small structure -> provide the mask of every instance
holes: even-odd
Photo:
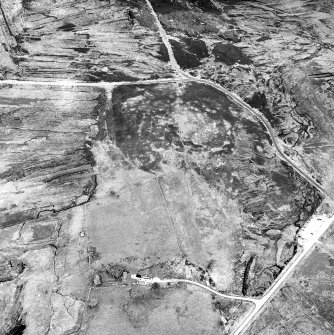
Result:
[[[143,285],[146,285],[156,283],[160,283],[161,281],[161,279],[157,277],[150,277],[146,275],[135,274],[131,274],[131,279],[133,279],[137,281],[139,283]]]
[[[122,282],[126,282],[128,278],[128,272],[124,271],[122,275]]]
[[[102,283],[102,279],[100,275],[101,274],[96,273],[93,278],[93,282],[94,286],[100,286]]]

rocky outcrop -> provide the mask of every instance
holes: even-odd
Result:
[[[105,99],[103,91],[77,88],[69,90],[65,88],[49,88],[18,86],[13,87],[2,85],[0,93],[2,114],[0,121],[0,128],[2,141],[1,170],[1,188],[0,223],[2,228],[21,223],[27,220],[38,218],[48,213],[55,213],[87,202],[93,194],[96,186],[96,182],[93,170],[94,160],[89,148],[90,135],[94,137],[94,127],[96,123],[98,106],[104,103]],[[85,109],[80,108],[85,104]]]
[[[2,19],[7,24],[3,24],[1,36],[3,41],[0,51],[7,59],[1,65],[3,72],[2,76],[8,78],[42,78],[73,79],[93,82],[106,81],[131,81],[149,78],[152,74],[162,76],[169,75],[170,70],[167,64],[160,60],[159,52],[162,43],[151,15],[146,7],[137,6],[132,10],[135,17],[133,26],[129,20],[127,12],[127,6],[132,5],[132,1],[108,1],[91,0],[78,3],[69,0],[60,2],[40,1],[31,1],[27,2],[2,0]]]

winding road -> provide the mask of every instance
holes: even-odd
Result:
[[[178,64],[176,60],[168,37],[159,19],[157,14],[154,10],[150,2],[150,0],[146,0],[147,5],[155,19],[162,40],[168,52],[170,64],[176,73],[184,80],[188,79],[188,80],[210,86],[227,95],[243,107],[263,123],[269,133],[272,140],[277,153],[279,157],[290,165],[312,185],[320,191],[324,196],[329,197],[329,195],[321,185],[315,180],[297,166],[296,166],[295,162],[284,153],[276,139],[275,131],[272,128],[268,121],[258,110],[254,109],[245,102],[240,97],[217,84],[211,81],[205,79],[197,78],[183,71]]]
[[[148,85],[166,83],[189,82],[194,82],[209,86],[227,95],[262,122],[266,128],[272,141],[276,152],[279,157],[290,165],[313,186],[326,197],[333,201],[330,196],[322,186],[314,179],[296,165],[294,161],[285,154],[281,148],[276,138],[275,132],[265,117],[257,110],[251,107],[240,98],[240,97],[217,84],[205,79],[196,78],[183,72],[184,75],[180,78],[173,78],[145,80],[126,82],[128,81],[118,82],[105,82],[91,83],[69,80],[47,81],[2,80],[1,79],[0,84],[11,85],[24,85],[31,86],[29,85],[52,86],[71,87],[75,86],[88,87],[98,87],[108,89],[118,86],[141,85]]]
[[[223,298],[234,300],[243,301],[255,304],[256,306],[259,304],[260,300],[255,298],[238,296],[224,294],[210,287],[200,283],[186,279],[175,278],[167,279],[162,279],[155,277],[156,278],[144,279],[139,280],[148,284],[159,283],[159,284],[182,283],[186,283],[188,284],[197,286],[209,291],[214,294]]]
[[[250,298],[246,300],[255,304],[255,308],[242,320],[233,332],[234,335],[242,335],[245,331],[265,307],[267,303],[271,300],[297,267],[298,267],[307,255],[313,250],[319,239],[327,230],[333,222],[333,217],[326,219],[321,225],[317,221],[314,225],[311,220],[307,223],[306,228],[311,227],[311,233],[307,235],[307,238],[299,239],[299,249],[293,258],[284,269],[262,298],[258,300]],[[149,0],[145,0],[154,17],[161,37],[168,51],[170,63],[176,73],[184,80],[188,80],[210,86],[227,95],[243,107],[263,123],[267,130],[272,141],[277,154],[280,158],[286,162],[320,192],[332,202],[333,200],[323,187],[313,178],[297,166],[295,162],[289,157],[284,152],[277,141],[275,132],[268,121],[258,110],[254,109],[242,100],[240,97],[217,84],[205,79],[196,78],[182,71],[177,63],[168,37],[160,21]],[[183,279],[182,282],[184,282],[199,286],[222,297],[222,294],[202,284]],[[237,299],[245,301],[245,297],[237,297],[224,295],[225,298],[233,299]],[[181,283],[181,279],[169,279],[173,281],[177,280]]]
[[[266,118],[257,110],[253,108],[243,101],[240,97],[224,88],[208,80],[203,79],[191,78],[191,80],[200,83],[210,86],[226,94],[236,102],[262,122],[266,128],[268,132],[278,155],[282,160],[286,162],[291,166],[313,186],[317,189],[326,197],[330,198],[330,196],[324,188],[313,178],[297,166],[295,162],[289,157],[284,153],[277,140],[275,132],[271,126]]]
[[[315,217],[310,220],[304,230],[306,233],[304,237],[299,237],[299,250],[271,286],[261,298],[255,298],[225,294],[224,294],[208,286],[191,280],[175,278],[165,279],[155,278],[141,279],[139,280],[149,284],[158,283],[162,284],[175,283],[186,283],[200,287],[222,298],[233,300],[243,301],[251,303],[255,305],[254,307],[237,326],[232,335],[239,335],[243,334],[258,315],[265,309],[267,304],[274,298],[276,294],[289,278],[290,276],[307,256],[311,253],[321,237],[328,229],[334,221],[334,216],[329,218],[324,215],[321,217]]]

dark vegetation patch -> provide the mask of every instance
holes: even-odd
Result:
[[[153,86],[142,88],[140,86],[135,88],[122,86],[115,89],[113,95],[112,112],[107,114],[107,124],[109,135],[126,155],[132,158],[137,157],[140,162],[140,168],[145,171],[156,170],[161,160],[161,155],[156,151],[152,151],[152,142],[158,148],[165,147],[165,126],[160,124],[160,118],[167,118],[171,111],[170,103],[173,99],[159,89],[159,86]],[[134,110],[129,110],[124,104],[127,100],[136,97],[141,96],[145,93],[150,97]]]
[[[188,8],[186,7],[177,1],[171,0],[151,0],[151,3],[155,11],[161,14],[169,14],[174,12],[175,11],[184,10]]]
[[[244,120],[243,123],[243,127],[245,130],[247,134],[253,135],[256,137],[255,140],[261,140],[258,135],[260,131],[261,133],[262,131],[261,126],[259,125],[263,123],[256,122],[249,120]]]
[[[217,15],[221,14],[221,11],[209,0],[189,0],[189,2],[193,4],[204,12],[210,13],[213,14],[217,14]]]
[[[6,335],[23,335],[24,333],[24,331],[26,327],[26,324],[25,326],[20,318],[17,323]]]
[[[175,58],[178,63],[182,69],[188,69],[196,67],[200,65],[202,59],[209,56],[208,51],[206,45],[202,40],[189,38],[183,38],[181,43],[175,40],[170,40]]]
[[[101,259],[101,255],[100,252],[98,252],[96,247],[90,246],[87,251],[88,257],[90,260],[90,262],[93,262],[98,260]]]
[[[210,111],[206,111],[213,120],[218,120],[223,118],[232,124],[234,124],[237,120],[230,111],[230,107],[239,108],[224,94],[223,94],[213,87],[194,82],[192,82],[187,84],[187,89],[183,92],[182,96],[182,100],[185,104],[190,103],[195,107],[202,109],[205,105]]]
[[[289,182],[294,172],[293,169],[285,164],[281,163],[281,169],[274,171],[271,172],[271,177],[276,184],[280,185],[289,192],[292,192],[296,190],[297,185],[293,185],[295,184]]]
[[[67,32],[74,31],[76,27],[77,26],[71,23],[67,23],[57,28],[58,31],[63,31]]]
[[[0,224],[0,228],[5,228],[13,226],[18,224],[24,221],[32,220],[35,219],[37,214],[36,210],[27,210],[29,211],[24,211],[12,213],[5,213],[4,216],[3,220],[1,220]]]
[[[256,155],[251,159],[258,165],[265,165],[266,161],[266,159],[265,158],[260,156],[261,155]]]
[[[255,92],[251,98],[245,99],[246,102],[252,107],[260,110],[261,111],[266,108],[267,110],[267,101],[265,93],[261,92]]]
[[[199,39],[189,38],[183,38],[182,40],[185,44],[187,51],[196,55],[197,55],[197,57],[201,59],[209,56],[209,54],[205,42]]]
[[[26,10],[30,10],[31,8],[31,4],[32,0],[22,0],[22,7]]]
[[[253,263],[255,257],[252,255],[248,260],[246,263],[243,280],[242,290],[242,294],[245,295],[247,295],[248,288],[249,284],[248,282],[249,274],[251,266]]]
[[[163,14],[169,14],[178,11],[190,10],[188,6],[189,4],[193,5],[193,9],[197,8],[206,13],[215,14],[219,15],[222,12],[209,0],[188,0],[184,1],[172,0],[152,0],[151,2],[153,7],[158,13]]]
[[[178,126],[172,123],[171,117],[175,111],[174,107],[170,103],[175,103],[176,93],[169,91],[169,95],[151,87],[145,87],[146,96],[151,95],[132,110],[128,110],[124,103],[129,99],[136,97],[145,95],[142,89],[136,89],[129,91],[129,88],[123,86],[115,89],[113,95],[113,102],[112,113],[108,113],[107,118],[107,123],[109,135],[115,142],[124,154],[140,163],[140,168],[146,171],[153,171],[159,168],[159,164],[162,159],[161,154],[156,150],[152,150],[152,143],[154,143],[154,147],[165,150],[171,147],[181,152],[187,151],[190,155],[193,152],[210,151],[211,148],[222,147],[220,154],[230,154],[234,149],[235,145],[234,134],[226,135],[225,131],[219,132],[213,137],[207,140],[204,146],[193,143],[191,140],[180,139]],[[227,120],[233,125],[237,120],[230,111],[229,106],[233,104],[225,95],[221,95],[215,89],[193,83],[189,84],[182,96],[183,104],[191,103],[194,108],[194,117],[197,113],[201,113],[204,108],[208,109],[205,113],[213,120],[217,123],[217,127],[225,128],[224,121]],[[223,143],[226,139],[231,143]]]
[[[243,53],[240,48],[232,44],[216,43],[218,44],[215,44],[212,52],[215,57],[215,61],[220,61],[228,65],[232,65],[238,62],[238,63],[243,64],[251,64],[252,62],[249,57],[243,54]]]
[[[116,2],[117,6],[124,7],[130,7],[139,9],[146,5],[146,4],[145,0],[116,0]],[[104,0],[109,2],[111,1],[109,0]]]
[[[269,120],[270,124],[275,124],[279,121],[278,120],[270,111],[268,107],[267,99],[265,93],[261,92],[256,92],[250,97],[245,99],[245,103],[246,102],[252,107],[257,109],[262,113],[263,113],[268,120]]]
[[[120,281],[122,278],[124,272],[128,272],[127,271],[126,267],[118,263],[112,263],[105,265],[105,267],[104,268],[108,275],[114,279]]]
[[[175,40],[170,40],[174,55],[177,62],[182,69],[187,69],[196,67],[200,65],[200,63],[198,59],[195,54],[189,53],[189,52],[185,50],[184,46],[182,44]]]
[[[82,48],[78,47],[73,48],[74,51],[81,53],[87,53],[90,49],[90,47],[80,47]]]
[[[220,3],[227,5],[234,5],[241,4],[245,4],[245,2],[251,2],[253,1],[244,0],[215,0],[218,1]],[[252,2],[259,2],[256,0]]]
[[[266,41],[267,40],[271,40],[271,37],[269,36],[263,36],[261,37],[255,41],[259,42]]]
[[[159,56],[157,58],[165,62],[169,62],[169,56],[168,51],[164,43],[161,43],[159,47],[159,53],[158,51]]]
[[[25,37],[21,34],[18,34],[14,36],[16,43],[16,44],[12,46],[12,49],[15,53],[23,55],[26,54],[26,55],[30,53],[28,51],[25,47],[24,49],[24,44],[26,41]]]

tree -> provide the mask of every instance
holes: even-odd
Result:
[[[111,263],[106,266],[106,272],[113,278],[117,280],[121,279],[124,271],[125,272],[126,272],[126,268],[122,265],[117,263]]]
[[[159,289],[160,287],[160,285],[156,282],[154,282],[151,286],[152,289],[155,290]]]

